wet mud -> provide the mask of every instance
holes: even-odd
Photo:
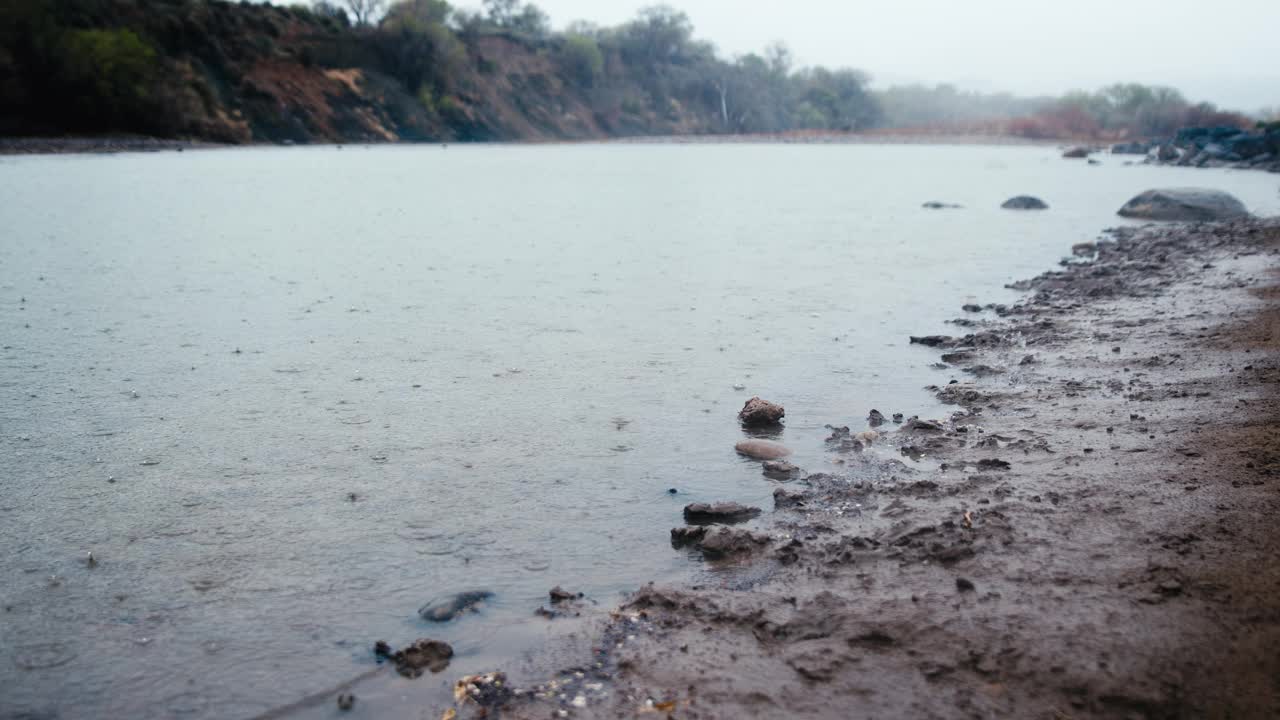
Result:
[[[692,525],[670,531],[675,551],[700,552],[708,567],[703,585],[642,588],[590,631],[592,655],[539,683],[507,683],[505,675],[463,679],[452,707],[432,710],[430,716],[538,718],[554,717],[1247,718],[1280,716],[1280,429],[1280,220],[1248,221],[1114,230],[1051,272],[1015,285],[1028,293],[1017,305],[965,306],[964,335],[913,337],[948,368],[933,392],[954,410],[944,417],[912,418],[871,433],[842,417],[827,448],[842,461],[840,475],[767,467],[761,482],[776,482],[775,507],[746,526]],[[850,418],[867,417],[867,409],[850,409]]]

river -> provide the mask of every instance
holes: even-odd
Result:
[[[580,590],[604,609],[642,583],[694,577],[700,564],[665,541],[686,502],[726,499],[768,507],[775,484],[735,453],[737,408],[755,394],[787,406],[782,438],[807,470],[835,470],[823,448],[826,423],[863,429],[868,409],[928,416],[945,412],[922,387],[952,377],[906,336],[949,331],[962,303],[1014,300],[1002,284],[1049,269],[1077,242],[1094,239],[1126,199],[1150,187],[1193,185],[1230,190],[1260,215],[1280,212],[1274,175],[1126,165],[1118,155],[1092,167],[1048,147],[590,144],[531,146],[330,147],[0,158],[0,542],[0,717],[250,717],[372,669],[373,640],[447,639],[458,653],[447,674],[404,682],[405,692],[435,693],[459,673],[492,669],[541,646],[556,630],[534,612],[554,584]],[[496,593],[482,611],[446,625],[429,625],[415,611],[438,595],[473,588]],[[999,203],[1016,194],[1037,194],[1052,206],[1045,212],[1002,211]],[[962,209],[922,210],[930,200],[962,204]]]

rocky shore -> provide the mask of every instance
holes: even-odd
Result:
[[[227,146],[214,143],[185,140],[172,140],[147,137],[122,136],[111,137],[0,137],[0,155],[62,154],[179,151]]]
[[[1280,172],[1280,125],[1254,131],[1245,131],[1235,127],[1191,127],[1180,130],[1171,138],[1113,144],[1109,151],[1114,155],[1142,155],[1147,163],[1193,167],[1223,167],[1237,169],[1257,169],[1272,172]],[[1087,157],[1088,151],[1082,156],[1063,155],[1067,157]]]
[[[1123,228],[1076,247],[1060,269],[1014,285],[1029,294],[1017,305],[966,306],[965,335],[921,338],[951,369],[934,393],[956,409],[944,418],[831,418],[836,427],[829,446],[847,471],[786,476],[775,483],[775,509],[746,524],[676,526],[671,544],[702,556],[709,570],[700,586],[643,588],[587,634],[590,650],[542,683],[520,685],[499,672],[459,679],[452,707],[432,709],[426,717],[665,717],[688,718],[792,717],[1255,718],[1280,716],[1280,532],[1274,520],[1280,512],[1280,219]],[[689,519],[715,524],[715,512],[694,507]]]

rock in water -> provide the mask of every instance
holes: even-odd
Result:
[[[741,454],[755,459],[766,460],[774,460],[791,455],[791,450],[779,443],[773,441],[756,439],[738,442],[735,446],[735,450]]]
[[[758,397],[753,397],[744,404],[737,417],[744,426],[766,426],[779,424],[785,414],[785,409],[780,405],[763,400]]]
[[[693,525],[720,524],[729,524],[743,522],[758,516],[761,512],[760,508],[745,506],[735,502],[719,502],[710,504],[706,503],[694,503],[686,506],[683,512],[686,523]]]
[[[1061,157],[1071,159],[1077,159],[1086,158],[1089,156],[1090,152],[1089,148],[1081,146],[1078,146],[1067,149]]]
[[[948,203],[937,201],[929,201],[922,204],[922,208],[929,209],[958,209],[962,207],[961,205]]]
[[[493,592],[485,591],[468,591],[437,599],[426,605],[419,610],[419,614],[423,619],[433,622],[448,622],[465,612],[475,610],[482,603],[493,596]]]
[[[550,602],[556,604],[582,598],[584,594],[570,592],[557,585],[549,591]]]
[[[442,671],[448,666],[454,653],[453,649],[449,644],[442,641],[427,639],[422,639],[392,655],[392,659],[396,664],[397,672],[403,676],[413,678],[421,676],[426,669],[435,674]]]
[[[768,543],[768,537],[745,530],[722,527],[708,531],[697,545],[706,559],[714,560],[752,552]]]
[[[1005,209],[1024,210],[1039,210],[1048,209],[1049,205],[1039,198],[1032,196],[1022,195],[1011,198],[1003,203],[1001,207]]]
[[[781,460],[763,462],[763,473],[765,477],[777,480],[790,480],[798,474],[799,468],[791,463]]]
[[[1122,217],[1152,220],[1183,221],[1199,221],[1222,220],[1246,217],[1250,214],[1246,207],[1234,196],[1217,190],[1196,188],[1149,189],[1129,201],[1117,212]]]

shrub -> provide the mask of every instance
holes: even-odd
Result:
[[[589,37],[578,35],[570,35],[565,38],[562,50],[564,63],[572,77],[583,86],[590,87],[594,86],[603,73],[604,65],[604,58],[596,41]]]
[[[139,112],[150,94],[156,52],[136,34],[128,29],[90,29],[68,31],[63,38],[61,60],[61,74],[68,92],[77,94],[76,101],[84,112],[105,114],[117,120],[122,120]]]

